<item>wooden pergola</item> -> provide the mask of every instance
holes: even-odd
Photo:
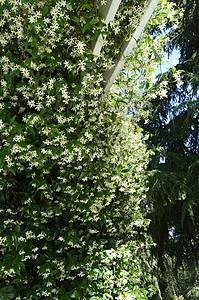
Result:
[[[133,48],[137,40],[141,34],[148,21],[159,1],[160,0],[148,0],[145,11],[143,11],[143,14],[140,19],[139,23],[134,31],[130,40],[124,43],[122,50],[122,53],[118,58],[113,68],[109,70],[104,73],[104,94],[106,94],[112,85],[118,74],[121,70],[123,67],[125,62],[125,58],[129,55]],[[107,0],[107,4],[102,7],[100,16],[104,23],[107,24],[112,20],[113,20],[116,14],[118,9],[121,2],[121,0]],[[103,39],[101,35],[100,34],[96,42],[94,43],[93,48],[93,54],[98,55],[99,55],[103,44]]]

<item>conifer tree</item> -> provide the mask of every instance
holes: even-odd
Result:
[[[199,171],[199,83],[199,4],[197,0],[175,0],[176,7],[181,10],[183,9],[183,15],[178,21],[178,25],[173,28],[168,22],[167,27],[167,37],[169,37],[169,42],[165,49],[170,54],[174,49],[178,49],[180,53],[179,63],[164,74],[160,74],[159,78],[156,84],[156,88],[168,79],[167,94],[163,96],[152,97],[147,108],[151,111],[148,123],[143,120],[142,123],[145,133],[150,134],[148,141],[148,147],[154,149],[159,147],[149,166],[150,171],[149,192],[148,197],[150,209],[149,216],[152,220],[150,228],[150,232],[157,246],[153,248],[153,254],[157,257],[159,272],[159,284],[162,294],[165,299],[171,299],[173,290],[183,294],[189,299],[197,299],[196,288],[194,293],[195,282],[197,282],[197,275],[191,280],[191,273],[194,274],[194,270],[198,261],[199,217],[198,213],[199,209],[199,199],[198,201],[199,187],[198,177]],[[187,271],[190,266],[191,270],[188,277],[186,284],[182,277],[186,277],[181,268],[182,266]],[[174,80],[176,76],[181,80],[180,84]],[[178,74],[172,75],[175,68]],[[158,28],[153,28],[154,31],[158,32]],[[173,278],[171,281],[171,274],[173,274]],[[173,281],[174,277],[179,279]]]

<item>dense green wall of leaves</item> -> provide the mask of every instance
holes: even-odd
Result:
[[[131,29],[136,23],[129,23],[131,18],[130,1],[122,1],[122,14],[124,18],[120,20],[121,13],[117,15],[117,22],[107,26],[99,20],[100,1],[55,1],[1,0],[0,5],[0,132],[0,214],[1,218],[0,231],[0,299],[91,299],[124,299],[128,297],[147,300],[136,259],[139,243],[136,239],[137,229],[147,223],[143,218],[139,209],[139,203],[144,199],[145,171],[148,155],[136,125],[128,121],[125,114],[121,114],[120,101],[111,96],[103,98],[102,91],[103,72],[114,64],[113,53],[119,53],[125,35],[115,38],[120,22],[126,22],[125,28]],[[105,44],[101,55],[94,58],[91,48],[91,41],[96,39],[100,32],[104,33]],[[137,1],[133,10],[134,15],[137,10],[137,22],[142,10],[143,1]]]

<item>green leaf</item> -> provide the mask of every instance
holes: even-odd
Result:
[[[81,20],[79,18],[75,16],[71,16],[71,19],[76,22],[79,22]]]
[[[149,72],[155,71],[154,70],[154,68],[152,67],[148,67]]]
[[[89,54],[92,54],[92,50],[90,49],[87,49],[86,48],[85,53]]]
[[[14,261],[14,256],[10,254],[7,254],[4,258],[4,262],[8,264],[8,263],[12,263],[13,259]],[[8,237],[7,238],[8,240]]]
[[[98,19],[92,19],[90,22],[91,25],[95,24],[99,22]]]
[[[85,33],[85,31],[91,28],[91,24],[89,23],[87,23],[83,28],[82,32]]]
[[[18,232],[20,232],[20,226],[18,225],[15,226],[15,231]]]
[[[30,54],[32,55],[32,49],[27,49],[26,51]]]
[[[24,64],[28,66],[30,66],[32,59],[33,58],[29,58],[25,60]]]
[[[18,247],[18,239],[15,235],[14,237],[14,245],[17,250]]]
[[[14,267],[15,273],[20,276],[21,274],[20,268],[19,265],[15,264]]]
[[[39,78],[39,80],[41,80],[42,81],[46,79],[46,76],[42,74]]]
[[[92,8],[93,7],[89,4],[86,3],[82,5],[81,8],[83,10],[91,10]]]
[[[32,54],[33,56],[36,55],[38,50],[37,47],[34,47],[32,50]]]
[[[38,18],[38,23],[42,26],[44,26],[44,23],[42,18]]]
[[[4,167],[3,166],[5,163],[5,157],[4,153],[1,153],[0,158],[0,167]]]
[[[42,15],[46,15],[48,11],[49,7],[50,6],[45,6],[42,11]]]
[[[65,25],[65,21],[62,19],[60,19],[57,21],[59,25],[64,26]]]
[[[12,299],[16,296],[12,293],[14,289],[14,286],[10,286],[6,287],[3,287],[0,291],[0,299]]]
[[[62,295],[60,298],[60,300],[70,300],[72,298],[66,295]]]
[[[15,286],[9,285],[11,286],[1,288],[0,291],[0,292],[4,293],[8,293],[13,291],[14,287]]]
[[[16,170],[13,168],[11,168],[9,169],[12,174],[16,175]]]
[[[15,284],[19,283],[21,280],[20,278],[16,278],[12,280],[12,283]]]
[[[10,58],[12,57],[11,51],[9,49],[6,54],[7,57]]]

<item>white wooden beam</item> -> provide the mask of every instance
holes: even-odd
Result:
[[[101,18],[105,24],[107,24],[114,18],[117,11],[119,7],[121,0],[108,0],[106,5],[102,6],[100,14],[101,14]]]
[[[146,9],[140,20],[139,24],[136,28],[130,41],[126,42],[123,47],[122,51],[122,55],[121,55],[113,68],[105,72],[104,75],[105,82],[104,89],[106,95],[108,91],[112,85],[118,74],[124,66],[126,58],[129,55],[136,43],[136,41],[140,36],[149,19],[153,12],[159,1],[160,0],[148,0],[148,4]]]
[[[121,0],[108,0],[106,5],[102,6],[100,13],[100,16],[104,23],[107,24],[112,20],[113,20],[120,4]],[[103,38],[101,34],[98,37],[97,41],[94,43],[93,48],[93,54],[95,55],[99,55],[103,44]]]

